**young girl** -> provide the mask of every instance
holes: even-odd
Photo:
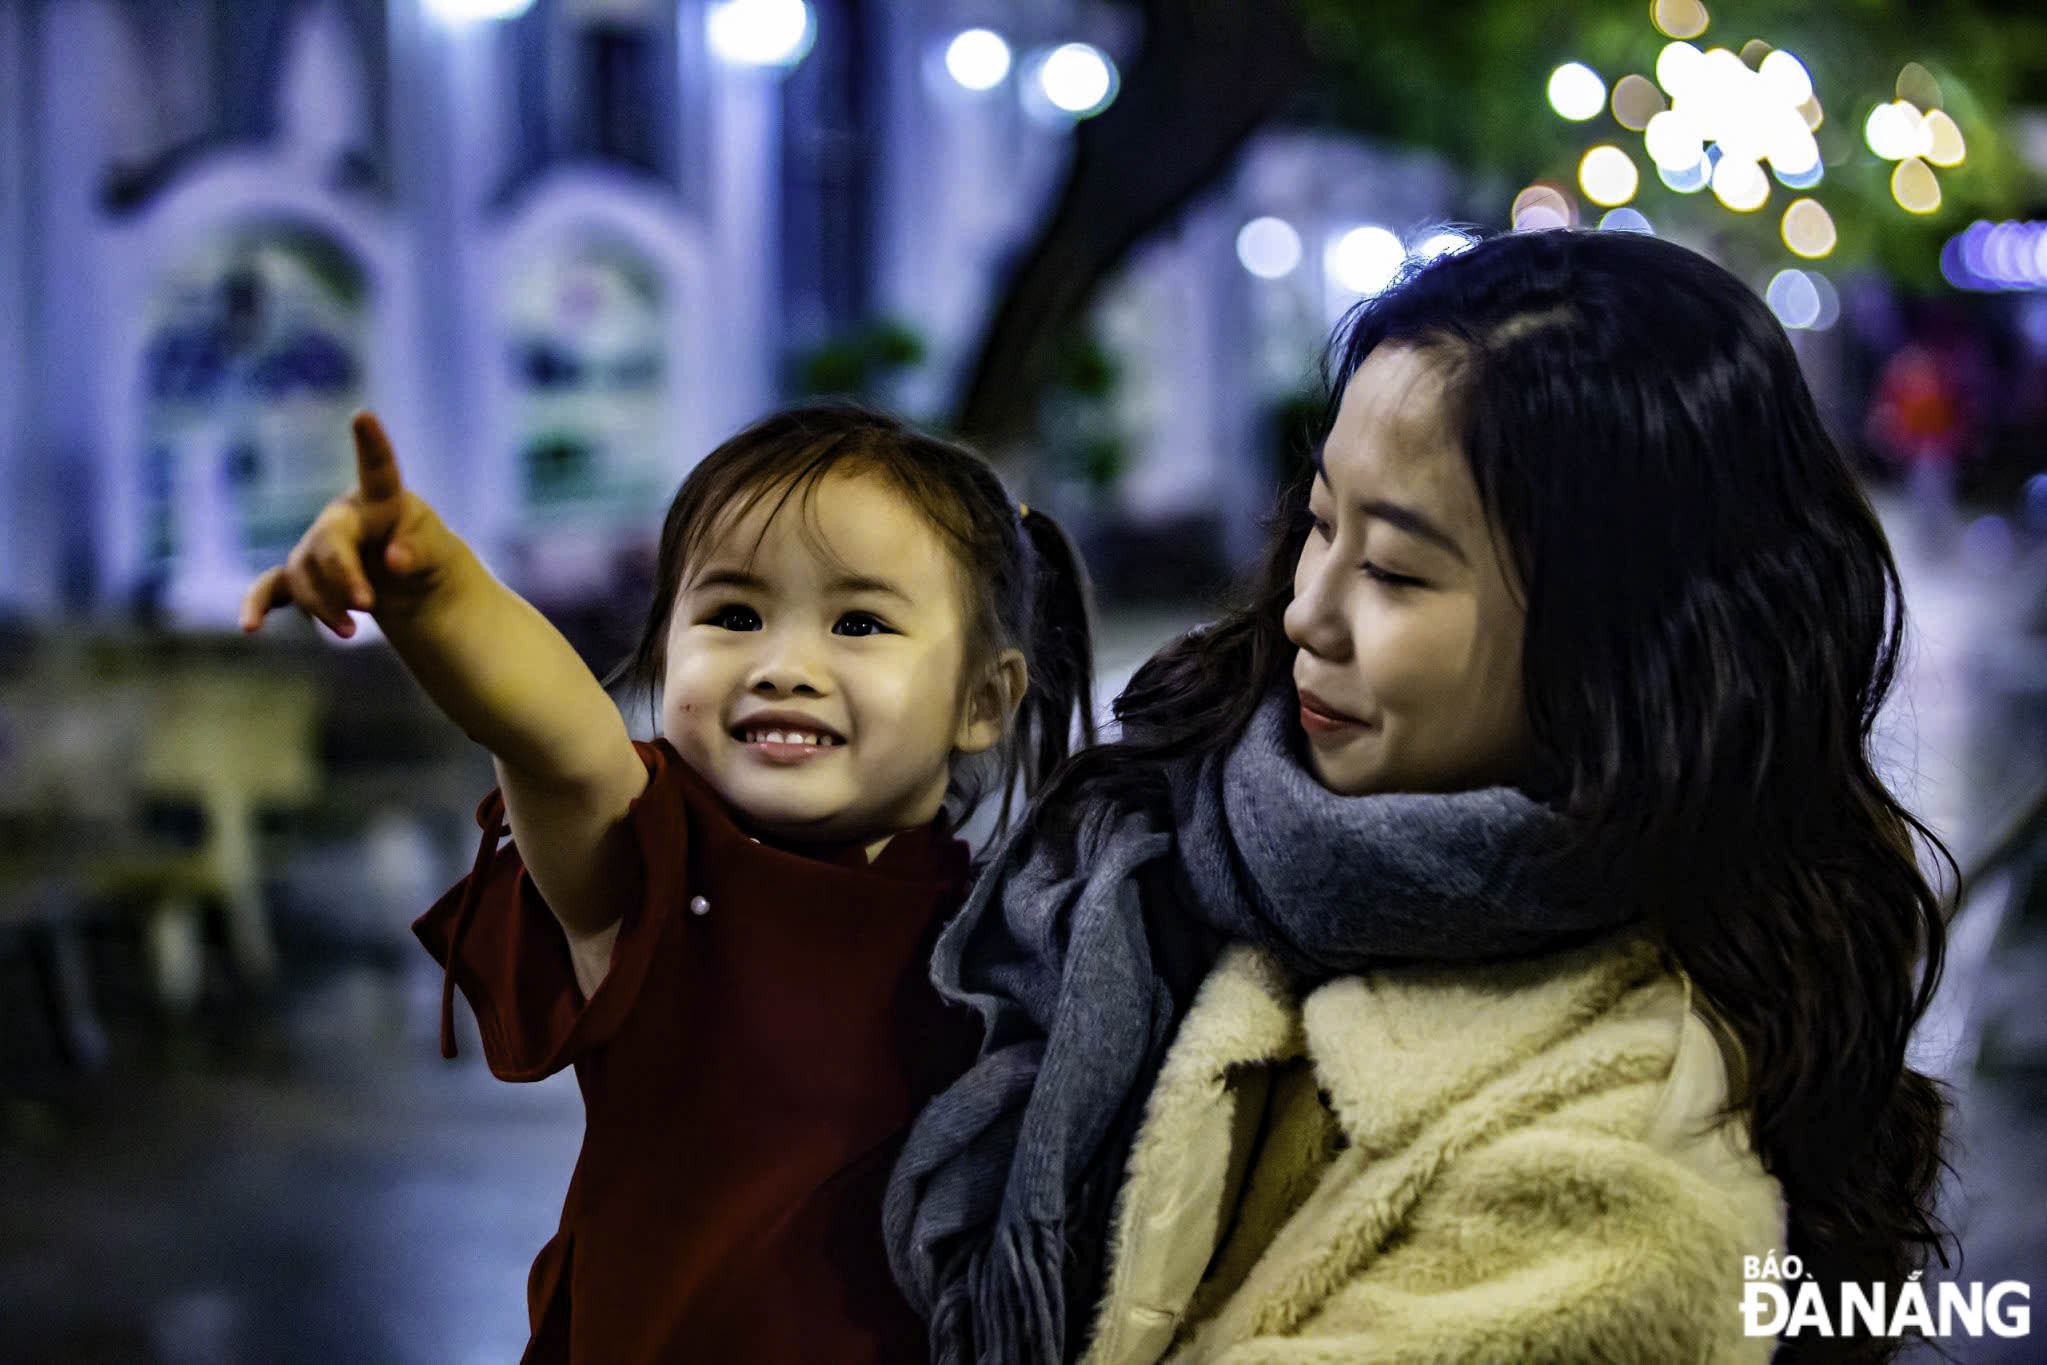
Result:
[[[910,1116],[971,1057],[972,1036],[928,987],[928,948],[967,883],[967,848],[950,835],[984,792],[1034,784],[1065,756],[1075,722],[1091,738],[1091,648],[1085,589],[1069,545],[1045,516],[1017,508],[977,456],[850,406],[816,406],[768,417],[711,452],[688,477],[667,513],[654,603],[627,672],[659,694],[663,740],[635,745],[601,684],[535,610],[496,581],[401,479],[375,418],[356,419],[360,487],[325,509],[286,562],[255,581],[242,608],[245,630],[288,602],[347,637],[351,611],[369,611],[433,701],[494,756],[500,786],[478,811],[485,834],[475,870],[414,926],[445,971],[442,1050],[452,1057],[451,992],[459,984],[475,1011],[490,1069],[503,1080],[537,1080],[573,1063],[586,1106],[586,1136],[558,1230],[529,1277],[530,1361],[894,1361],[922,1356],[924,1331],[889,1282],[879,1237],[879,1190]],[[516,842],[497,849],[502,819]]]
[[[1887,1282],[1890,1303],[1940,1243],[1932,1206],[1945,1103],[1904,1051],[1940,971],[1944,921],[1913,854],[1918,824],[1878,781],[1867,746],[1898,652],[1903,605],[1882,529],[1821,423],[1785,334],[1752,290],[1699,255],[1638,234],[1564,232],[1505,236],[1429,265],[1356,312],[1333,344],[1331,398],[1313,465],[1284,495],[1268,561],[1242,607],[1153,658],[1117,703],[1122,739],[1074,759],[941,937],[933,977],[988,1021],[983,1056],[918,1119],[884,1209],[893,1265],[948,1362],[1415,1362],[1762,1360],[1777,1343],[1744,1269],[1792,1253],[1832,1306],[1845,1286]],[[1884,1357],[1900,1343],[1804,1331],[1780,1356]]]

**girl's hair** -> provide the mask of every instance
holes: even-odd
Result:
[[[1747,1109],[1757,1150],[1787,1195],[1791,1248],[1822,1280],[1901,1281],[1948,1240],[1933,1214],[1946,1102],[1936,1083],[1905,1065],[1906,1039],[1931,998],[1943,963],[1944,918],[1915,858],[1914,835],[1952,869],[1946,848],[1886,790],[1870,761],[1871,727],[1894,678],[1903,627],[1902,588],[1881,527],[1823,426],[1786,336],[1759,299],[1729,273],[1690,251],[1640,234],[1552,232],[1499,237],[1418,269],[1344,320],[1325,360],[1327,433],[1348,377],[1382,343],[1424,347],[1447,367],[1450,419],[1527,610],[1522,662],[1528,719],[1542,769],[1534,789],[1569,817],[1572,839],[1557,855],[1605,895],[1630,897],[1707,998],[1737,1055],[1732,1110]],[[1115,703],[1122,738],[1074,759],[1040,805],[1054,826],[1079,785],[1130,801],[1153,800],[1166,763],[1230,746],[1269,690],[1288,684],[1294,650],[1281,629],[1308,518],[1309,468],[1282,491],[1263,571],[1227,615],[1154,656]],[[1885,1356],[1897,1343],[1787,1342],[1787,1347]]]
[[[1003,650],[1016,647],[1025,657],[1029,684],[1015,723],[989,753],[955,763],[946,801],[948,823],[957,828],[992,789],[1003,794],[997,829],[1007,823],[1012,795],[1020,779],[1027,796],[1069,756],[1076,727],[1083,744],[1095,741],[1090,596],[1081,559],[1050,516],[1015,505],[987,461],[963,446],[935,438],[895,418],[848,402],[828,401],[790,408],[765,417],[725,441],[693,468],[670,505],[662,531],[653,599],[639,640],[605,684],[624,682],[657,698],[663,682],[670,617],[687,576],[713,538],[771,496],[771,519],[796,499],[801,510],[831,472],[874,474],[885,480],[936,529],[956,560],[958,589],[966,613],[963,688],[971,685]]]

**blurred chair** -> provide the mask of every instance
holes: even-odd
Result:
[[[128,729],[121,715],[94,708],[88,700],[57,685],[38,658],[0,684],[0,952],[19,951],[31,962],[42,1014],[60,1059],[86,1067],[103,1060],[105,1045],[86,970],[83,933],[92,909],[92,871],[96,859],[128,839],[130,814],[119,782],[108,779],[122,767]]]
[[[202,917],[210,906],[222,911],[230,962],[242,982],[261,989],[274,982],[278,963],[269,918],[262,899],[256,821],[264,809],[302,807],[317,799],[321,784],[317,742],[324,694],[315,679],[277,670],[271,661],[253,658],[242,664],[172,661],[143,686],[142,716],[128,787],[140,809],[195,811],[197,835],[189,848],[133,847],[99,867],[96,880],[101,890],[145,907],[147,939],[160,997],[174,1011],[194,1005],[203,980]]]
[[[256,822],[263,810],[309,805],[320,793],[319,732],[324,690],[308,672],[240,645],[241,657],[208,657],[202,642],[54,638],[0,687],[0,823],[9,837],[0,861],[0,919],[43,965],[39,971],[64,1050],[86,1060],[98,1050],[79,931],[90,914],[138,911],[155,991],[165,1010],[180,1015],[196,1005],[205,982],[205,914],[220,910],[233,973],[246,985],[264,990],[276,979],[277,955],[263,898]]]

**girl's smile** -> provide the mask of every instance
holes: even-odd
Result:
[[[845,749],[845,738],[797,713],[775,711],[752,714],[732,727],[730,733],[734,741],[741,744],[750,756],[772,764],[788,766],[812,762]]]

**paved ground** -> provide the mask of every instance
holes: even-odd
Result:
[[[514,1360],[524,1339],[523,1284],[529,1258],[551,1230],[580,1136],[580,1108],[568,1078],[526,1088],[496,1084],[482,1070],[472,1035],[460,1062],[443,1063],[434,1051],[438,981],[421,955],[395,947],[391,916],[343,927],[310,899],[285,941],[289,978],[273,1008],[210,1009],[196,1025],[167,1034],[140,1007],[138,974],[119,943],[102,944],[95,958],[111,1013],[112,1061],[89,1082],[0,1079],[0,1361],[108,1363],[380,1362],[446,1365]],[[1910,552],[1905,557],[1921,633],[1894,737],[1893,771],[1966,854],[2040,762],[2047,726],[2018,689],[2047,677],[2009,644],[2013,605],[2026,578],[2008,559],[1946,560]],[[2008,1001],[2002,1008],[1968,1009],[1984,992],[1948,1002],[1940,1062],[1954,1073],[1961,1106],[1954,1218],[1970,1253],[1961,1279],[2047,1281],[2047,1076],[2032,997],[2047,980],[2047,954],[2003,941],[1961,976]],[[1188,617],[1171,611],[1111,616],[1102,630],[1105,694]],[[402,829],[382,826],[368,857],[389,884],[430,877]],[[2016,1361],[2047,1358],[2031,1341],[1956,1343],[1957,1360]],[[1954,1065],[1956,1041],[1986,1032],[2003,1061],[1982,1075]],[[365,850],[309,854],[300,883],[341,875]],[[18,976],[0,975],[0,992],[18,989]]]

